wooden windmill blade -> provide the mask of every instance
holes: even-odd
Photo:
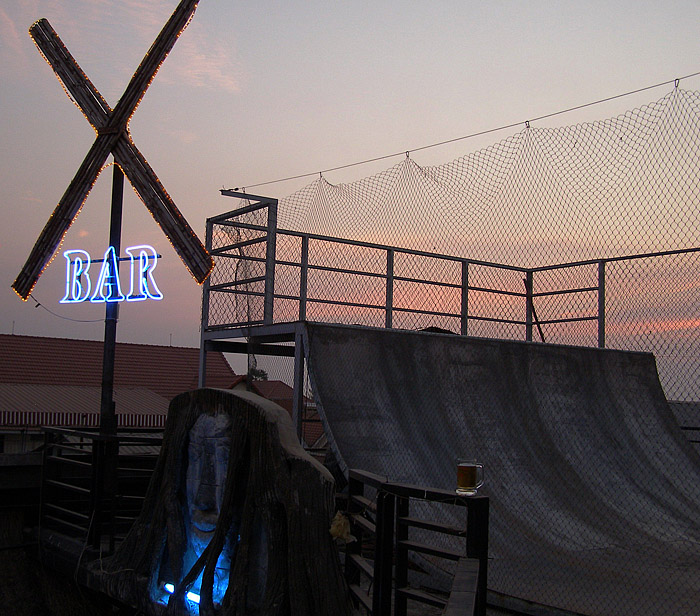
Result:
[[[109,154],[113,153],[116,160],[196,280],[201,284],[207,277],[213,267],[213,260],[165,190],[155,174],[128,135],[128,122],[162,63],[182,31],[194,15],[199,0],[182,0],[165,25],[137,69],[113,111],[79,66],[48,22],[41,19],[29,30],[40,50],[66,88],[98,133],[97,137],[80,167],[37,240],[23,268],[12,286],[19,296],[26,300],[44,269],[51,260],[85,201]]]
[[[23,299],[27,299],[41,274],[52,258],[79,212],[117,139],[117,135],[100,135],[95,141],[38,238],[25,264],[12,287]]]
[[[213,260],[200,241],[196,234],[169,195],[144,157],[127,136],[122,136],[114,150],[115,161],[121,168],[133,187],[192,275],[201,284],[206,280],[214,265]]]
[[[29,30],[30,35],[42,55],[54,71],[57,77],[91,124],[97,130],[107,125],[111,108],[78,64],[47,19],[39,19]]]
[[[194,232],[171,198],[142,154],[124,131],[112,150],[116,163],[120,166],[135,190],[196,280],[201,283],[211,270],[213,263]],[[112,111],[107,103],[83,71],[47,20],[41,19],[29,30],[37,46],[88,120],[98,133],[106,133]]]

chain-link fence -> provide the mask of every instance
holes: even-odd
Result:
[[[240,328],[250,324],[313,321],[410,330],[429,329],[472,336],[653,352],[666,399],[683,402],[684,417],[700,426],[700,332],[700,227],[697,223],[700,195],[700,93],[675,89],[660,100],[612,119],[554,129],[530,127],[497,144],[441,166],[421,167],[409,157],[387,171],[351,184],[331,185],[323,178],[279,202],[279,228],[271,227],[267,208],[241,210],[241,216],[224,215],[208,221],[216,267],[205,293],[204,330]],[[589,614],[626,614],[638,593],[657,594],[646,613],[676,615],[663,605],[676,605],[692,615],[700,590],[697,488],[700,483],[700,459],[685,437],[678,440],[678,422],[672,417],[638,411],[639,386],[648,394],[650,374],[628,376],[633,382],[588,382],[587,387],[606,387],[588,413],[569,413],[562,382],[581,385],[573,373],[552,364],[535,392],[531,417],[513,418],[513,425],[492,426],[504,440],[519,439],[534,421],[542,441],[533,440],[512,459],[485,461],[538,474],[537,485],[570,480],[563,502],[545,493],[528,493],[513,483],[497,487],[519,493],[520,507],[500,507],[496,498],[492,512],[493,533],[508,527],[511,539],[494,558],[509,565],[492,569],[508,592],[527,598],[529,584],[543,584],[552,603]],[[366,400],[378,410],[366,438],[391,443],[398,426],[384,420],[382,400]],[[422,449],[438,451],[430,409],[426,409]],[[600,486],[589,478],[596,456],[614,471]],[[615,553],[617,540],[623,554],[656,574],[638,577]],[[487,409],[476,390],[467,401],[444,390],[447,402]],[[270,374],[292,383],[294,363],[280,359]],[[526,554],[536,554],[546,565],[545,579],[533,579]],[[592,601],[597,585],[618,589],[619,598]],[[613,411],[605,407],[604,398],[620,391],[624,398]],[[410,366],[397,366],[396,384],[411,378]],[[674,491],[664,499],[663,477],[674,476]],[[557,602],[557,584],[566,577],[567,597]],[[338,371],[343,374],[351,358],[337,357]],[[367,469],[400,479],[391,469]],[[682,597],[680,601],[663,601],[668,591]],[[547,550],[536,541],[543,531],[547,537]],[[274,266],[267,249],[274,234]],[[251,202],[243,197],[237,208],[249,208]],[[492,432],[480,436],[493,443]],[[653,475],[648,484],[641,471]]]
[[[700,93],[675,89],[658,101],[607,120],[557,128],[530,127],[494,145],[440,166],[422,168],[410,158],[379,174],[348,184],[332,185],[322,178],[280,201],[274,284],[274,321],[305,319],[385,326],[387,302],[392,306],[391,325],[401,328],[439,327],[463,333],[463,263],[468,262],[467,334],[478,336],[527,339],[525,311],[533,310],[534,340],[580,345],[598,345],[598,261],[606,259],[604,340],[607,347],[654,352],[669,400],[699,401],[697,354],[700,294],[696,248],[700,246],[700,227],[697,223],[700,197]],[[259,241],[269,232],[265,208],[247,212],[242,226],[214,219],[212,240],[216,259],[205,326],[262,321],[264,308],[266,244]],[[533,270],[532,297],[528,298],[524,280],[527,270]],[[587,261],[593,264],[550,269],[561,264]],[[619,260],[623,257],[676,252],[680,253]],[[302,286],[309,295],[299,312]],[[586,288],[589,292],[566,293],[561,291]],[[238,249],[222,250],[238,242]]]
[[[483,337],[531,340],[552,343],[648,351],[655,354],[667,398],[680,401],[700,401],[700,363],[698,327],[700,319],[699,249],[527,269],[346,240],[277,230],[272,320],[277,323],[301,320],[343,323],[414,330],[430,328]],[[216,267],[210,283],[207,327],[216,329],[264,322],[267,224],[246,223],[244,228],[229,220],[214,225]]]

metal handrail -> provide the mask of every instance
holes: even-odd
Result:
[[[58,427],[44,427],[45,441],[43,463],[40,516],[42,527],[49,527],[75,537],[96,549],[102,547],[105,540],[108,545],[107,554],[113,551],[121,529],[119,525],[130,524],[142,502],[153,469],[144,468],[143,461],[149,454],[117,455],[123,461],[131,457],[139,462],[138,468],[116,463],[115,469],[115,485],[120,482],[121,490],[114,501],[104,499],[98,469],[104,464],[106,448],[126,445],[147,446],[162,445],[162,437],[144,436],[143,433],[158,433],[157,429],[136,429],[137,435],[128,430],[123,430],[114,435],[105,435],[96,430],[77,429]],[[67,443],[57,439],[68,437],[85,439],[78,443]],[[135,489],[140,493],[131,494]]]
[[[251,325],[301,321],[307,320],[307,305],[325,305],[384,312],[384,327],[395,327],[394,316],[399,314],[458,319],[460,335],[468,334],[469,322],[484,322],[525,327],[525,340],[532,341],[534,324],[540,328],[540,339],[545,341],[541,326],[597,321],[597,346],[604,347],[606,336],[606,264],[700,252],[700,247],[592,259],[533,267],[525,267],[376,243],[271,227],[276,214],[276,201],[229,191],[223,194],[261,201],[254,208],[250,206],[207,220],[209,238],[215,225],[229,226],[264,233],[269,240],[266,257],[240,254],[227,254],[226,249],[235,249],[236,244],[215,249],[218,258],[230,258],[265,263],[265,290],[231,290],[226,284],[206,287],[202,317],[202,333],[234,329]],[[377,301],[343,296],[343,291],[336,297],[320,297],[309,294],[309,272],[323,272],[351,277],[381,280],[386,292],[377,289]],[[264,299],[265,309],[262,324],[259,318],[225,323],[209,323],[209,294],[218,292]],[[317,243],[378,251],[376,268],[371,271],[367,268],[337,267],[328,264],[309,262],[309,243]],[[455,297],[457,305],[443,310],[442,306],[421,308],[394,304],[395,285],[402,283],[440,287],[461,292],[461,302]],[[402,275],[394,270],[396,255],[406,255],[462,265],[461,277],[457,271],[449,281],[439,277]],[[597,281],[576,287],[535,289],[535,279],[545,271],[597,266]],[[592,308],[575,310],[574,314],[553,314],[537,320],[535,299],[568,296],[579,297],[597,293]],[[525,290],[470,283],[469,274],[473,266],[522,273],[526,280]],[[470,314],[469,296],[476,292],[493,296],[508,296],[517,300],[504,315],[492,312]],[[284,293],[274,293],[277,266],[297,269],[299,273],[298,291],[286,288]],[[278,237],[301,239],[300,256],[278,260],[271,250]],[[247,222],[238,218],[247,212],[269,207],[268,224],[264,226]],[[276,300],[298,303],[298,314],[286,315],[281,319],[272,312]]]
[[[466,598],[466,605],[470,605],[474,614],[485,615],[487,586],[489,498],[483,496],[469,497],[450,491],[390,481],[385,477],[358,469],[350,469],[349,476],[348,512],[358,537],[358,542],[349,545],[346,551],[346,572],[353,594],[360,600],[367,611],[378,616],[390,614],[393,594],[393,616],[406,616],[408,598],[447,608],[448,602],[408,586],[408,550],[425,552],[459,561],[455,583],[460,588],[454,588],[457,594],[465,595],[464,588],[473,587],[473,596]],[[453,527],[432,521],[410,518],[410,500],[433,502],[464,507],[467,512],[467,522],[464,528]],[[408,541],[408,526],[413,526],[444,534],[466,538],[466,549],[464,553],[437,548]],[[362,539],[368,532],[376,536],[372,566],[362,557]],[[358,581],[361,572],[370,577],[373,592],[371,597],[361,592]],[[376,497],[370,501],[364,494],[365,486],[376,490]],[[365,516],[370,511],[375,521],[369,522]],[[394,581],[392,583],[392,566],[395,557]]]

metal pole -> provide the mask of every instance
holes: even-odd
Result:
[[[468,305],[469,279],[469,266],[468,262],[464,261],[461,267],[461,334],[465,336],[468,334],[468,314],[469,316]]]
[[[264,323],[268,325],[273,323],[275,270],[276,260],[277,209],[278,205],[277,200],[270,200],[267,209],[267,218],[268,216],[267,229],[266,260],[265,271],[264,311],[263,318]]]
[[[209,276],[203,285],[202,294],[202,309],[200,327],[200,347],[199,358],[198,387],[203,389],[206,385],[207,350],[206,352],[205,334],[208,328],[209,322],[210,292],[210,279]],[[206,226],[205,249],[211,254],[213,243],[213,227],[214,223],[211,219],[207,219]]]
[[[299,321],[306,321],[307,296],[308,290],[308,267],[309,245],[309,239],[308,235],[302,236],[301,252],[300,275],[299,306]]]
[[[118,450],[117,436],[117,421],[113,397],[116,338],[119,304],[115,302],[106,301],[106,309],[103,351],[102,385],[100,419],[100,435],[108,438],[94,440],[93,445],[93,460],[94,468],[92,489],[93,519],[91,530],[93,547],[100,548],[105,516],[109,522],[109,553],[114,550],[114,501],[116,493],[116,481]],[[114,247],[117,271],[110,271],[110,285],[116,284],[118,273],[121,238],[124,175],[118,165],[114,163],[109,240],[109,245]],[[113,295],[115,289],[111,286],[109,298]]]
[[[100,432],[104,435],[116,435],[117,425],[113,396],[115,354],[116,342],[116,334],[119,306],[118,302],[106,301],[106,310],[103,351],[102,392],[101,399]],[[117,269],[119,261],[121,238],[124,176],[119,166],[114,163],[110,224],[109,245],[113,247],[117,258]],[[119,271],[111,273],[111,284],[115,284]]]
[[[605,261],[601,260],[598,265],[598,348],[605,348],[606,325],[605,289]]]
[[[533,297],[534,293],[533,288],[533,272],[528,272],[529,277],[524,280],[528,302],[528,306],[529,310],[527,314],[527,322],[526,326],[529,327],[529,333],[527,339],[528,341],[532,341],[532,326],[533,320],[537,326],[541,341],[544,343],[545,341],[542,328],[535,309]]]
[[[295,335],[294,374],[293,401],[292,418],[300,443],[303,443],[303,434],[304,392],[305,361],[304,348],[303,349],[304,342],[301,333],[297,331]],[[307,443],[310,447],[313,443]]]
[[[488,547],[489,525],[489,514],[490,502],[488,497],[479,497],[469,500],[467,511],[467,557],[480,559],[475,614],[486,614],[488,572]]]
[[[526,294],[526,341],[532,341],[533,312],[532,309],[533,305],[532,301],[533,285],[533,271],[527,271],[525,280]]]
[[[387,267],[386,290],[385,326],[387,328],[393,328],[393,301],[394,279],[394,249],[387,249]]]

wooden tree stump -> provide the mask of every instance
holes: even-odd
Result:
[[[143,510],[114,556],[94,564],[91,571],[97,586],[111,596],[149,614],[340,616],[351,614],[351,605],[339,563],[337,550],[329,531],[334,512],[334,482],[329,472],[301,448],[286,410],[250,392],[202,389],[182,394],[171,402],[161,453],[148,490]]]

